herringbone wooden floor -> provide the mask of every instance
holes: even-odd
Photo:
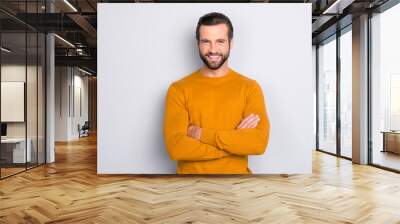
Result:
[[[172,176],[97,176],[96,171],[96,138],[90,137],[66,144],[57,144],[56,163],[40,167],[4,180],[0,181],[0,223],[368,223],[375,224],[400,223],[400,175],[368,166],[353,165],[351,162],[318,152],[313,153],[313,175],[209,176],[180,177]]]

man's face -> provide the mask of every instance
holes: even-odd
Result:
[[[199,40],[198,44],[200,57],[209,69],[216,70],[220,68],[225,62],[228,59],[230,50],[230,43],[228,35],[228,28],[226,24],[219,24],[217,25],[213,25],[209,26],[205,25],[201,25],[199,31]]]

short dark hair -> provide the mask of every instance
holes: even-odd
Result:
[[[230,41],[233,37],[233,27],[231,22],[229,18],[225,15],[221,13],[215,12],[210,12],[212,13],[208,13],[199,18],[199,19],[196,30],[196,38],[198,42],[200,38],[200,32],[199,34],[200,26],[203,25],[211,25],[226,24],[226,25],[228,28],[228,36]]]

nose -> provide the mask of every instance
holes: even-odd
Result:
[[[210,47],[210,53],[214,54],[215,53],[217,52],[215,51],[216,49],[215,43],[211,42]]]

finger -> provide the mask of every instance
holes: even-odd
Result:
[[[251,123],[253,119],[254,119],[256,118],[252,116],[252,117],[248,119],[242,123],[241,128],[247,128],[250,123]]]
[[[253,128],[257,126],[258,122],[258,120],[255,120],[245,126],[244,128]]]
[[[255,124],[255,127],[258,123],[260,119],[259,119],[258,115],[255,115],[254,118],[245,125],[242,127],[247,128],[252,128]]]
[[[193,129],[192,126],[189,126],[187,131],[187,135],[190,136],[191,136],[192,130]]]
[[[259,116],[256,114],[252,114],[248,115],[245,119],[244,118],[241,122],[237,127],[237,129],[246,128],[248,128],[248,122],[251,122],[252,118],[253,120],[255,116],[257,118],[259,119]]]
[[[251,114],[241,120],[240,125],[239,123],[238,127],[242,125],[243,125],[243,123],[247,121],[247,120],[253,116],[253,114]]]
[[[252,117],[253,119],[254,114],[250,114],[250,115],[243,119],[240,124],[239,124],[237,128],[242,128],[244,124],[246,124]]]
[[[248,120],[246,120],[248,121],[244,123],[241,128],[248,128],[251,123],[258,120],[259,118],[256,116],[254,116]]]
[[[253,122],[251,125],[250,124],[248,128],[254,128],[258,125],[259,121],[255,121],[257,122]]]
[[[250,125],[254,122],[258,122],[259,118],[258,115],[255,115],[249,120],[248,121],[244,126],[244,127],[249,128]]]

